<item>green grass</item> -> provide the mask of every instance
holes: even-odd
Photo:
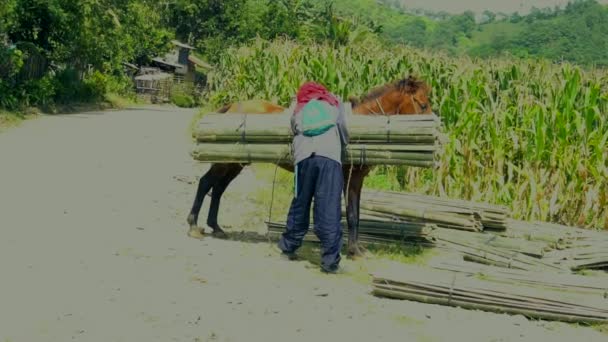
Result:
[[[128,97],[114,93],[107,93],[104,97],[104,102],[108,103],[110,108],[119,109],[125,108],[131,106],[137,105],[138,103],[135,97]]]
[[[104,94],[104,100],[97,102],[73,103],[62,105],[58,105],[48,106],[44,108],[28,108],[22,111],[17,111],[11,112],[0,109],[0,132],[9,128],[19,126],[24,120],[33,119],[40,113],[53,114],[66,114],[98,110],[117,109],[121,109],[139,104],[134,97],[129,97],[113,93]]]
[[[175,93],[171,95],[171,102],[177,106],[183,108],[191,108],[196,106],[196,103],[193,97],[189,95],[181,93]]]
[[[252,166],[259,182],[264,182],[265,186],[261,187],[254,195],[255,200],[261,209],[259,216],[263,217],[263,220],[267,220],[271,206],[272,206],[271,220],[275,221],[284,222],[286,219],[290,204],[293,197],[294,190],[293,173],[287,171],[270,164],[256,164]],[[274,195],[273,192],[273,181],[274,183]],[[276,181],[275,178],[275,170],[276,172]]]
[[[369,244],[366,246],[369,252],[373,254],[377,258],[400,262],[410,264],[424,265],[432,258],[438,255],[436,250],[414,245],[404,245],[396,243],[391,245],[375,245]]]
[[[521,25],[516,24],[508,22],[496,22],[494,23],[485,24],[480,26],[481,31],[475,31],[471,40],[474,42],[474,45],[490,44],[495,37],[500,34],[508,38],[514,37],[526,28]]]
[[[27,118],[27,116],[22,113],[14,112],[9,112],[0,110],[0,132],[9,128],[12,127],[18,126],[21,122]]]
[[[608,336],[608,323],[604,324],[596,324],[591,326],[593,329],[603,334]]]

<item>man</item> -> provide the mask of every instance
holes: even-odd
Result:
[[[302,241],[309,228],[309,220],[311,203],[314,196],[314,231],[321,242],[321,270],[328,273],[336,273],[339,267],[342,242],[341,215],[341,197],[344,184],[341,160],[344,146],[348,143],[348,137],[343,104],[322,85],[312,82],[302,84],[297,94],[297,101],[289,108],[292,112],[291,125],[294,135],[293,141],[295,192],[289,211],[286,230],[283,234],[278,244],[284,256],[293,261],[296,257],[295,252],[302,245]]]

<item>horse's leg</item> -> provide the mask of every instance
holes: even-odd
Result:
[[[360,197],[364,178],[369,171],[367,168],[354,167],[351,172],[349,167],[344,170],[347,181],[344,186],[344,190],[346,201],[346,206],[348,229],[348,245],[347,249],[349,257],[354,258],[359,257],[364,255],[364,249],[360,247],[358,241],[360,209]]]
[[[198,187],[194,202],[190,213],[187,219],[190,229],[188,233],[190,237],[201,239],[203,236],[204,230],[197,226],[199,212],[203,203],[204,198],[210,190],[222,176],[225,165],[219,164],[213,164],[209,170],[200,178]]]
[[[226,238],[227,236],[225,232],[221,228],[218,223],[218,216],[221,197],[232,180],[234,180],[242,170],[243,166],[239,164],[231,164],[225,174],[217,181],[212,190],[211,201],[207,221],[207,225],[213,229],[213,236],[220,238]]]

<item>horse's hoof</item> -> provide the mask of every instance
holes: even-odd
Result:
[[[217,223],[213,223],[207,222],[207,224],[213,231],[212,236],[216,238],[222,239],[226,239],[229,237],[228,236]]]
[[[196,226],[197,225],[196,221],[197,221],[194,216],[193,214],[190,214],[187,219],[187,222],[190,227]]]
[[[204,237],[204,233],[203,229],[201,229],[195,226],[191,226],[189,230],[187,235],[192,238],[202,240]]]
[[[212,236],[219,239],[227,239],[228,237],[228,236],[223,230],[219,228],[215,228],[213,231]]]
[[[354,260],[358,259],[363,258],[366,256],[366,250],[363,248],[359,246],[353,246],[355,247],[350,247],[348,250],[348,258]]]

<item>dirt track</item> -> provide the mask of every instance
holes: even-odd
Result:
[[[188,154],[191,144],[186,130],[195,111],[156,107],[131,110],[38,118],[0,134],[0,342],[67,341],[365,341],[606,341],[607,337],[592,329],[556,323],[531,322],[524,318],[376,298],[370,295],[368,285],[359,276],[326,276],[306,262],[281,261],[270,244],[219,240],[208,237],[203,242],[187,238],[185,219],[195,192],[195,182],[207,167],[192,161]],[[247,196],[255,190],[248,182],[256,179],[249,168],[232,184],[223,203],[219,221],[235,227],[255,209],[247,203]],[[343,263],[351,270],[374,268],[376,260]],[[202,223],[206,216],[207,201],[201,213]]]

